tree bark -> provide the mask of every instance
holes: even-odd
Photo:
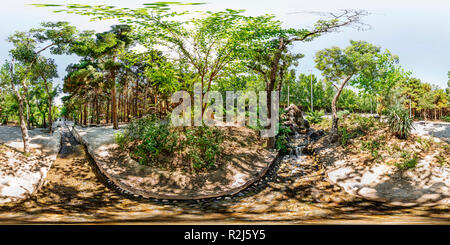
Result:
[[[83,125],[85,125],[86,127],[87,123],[87,101],[84,105],[83,120]]]
[[[280,59],[281,59],[282,53],[286,47],[284,38],[281,37],[279,40],[279,45],[278,50],[275,54],[271,62],[271,69],[269,75],[269,80],[266,86],[267,97],[267,101],[268,119],[271,119],[272,117],[271,109],[272,103],[271,93],[274,89],[278,72]],[[267,148],[271,149],[275,147],[275,137],[269,137],[267,141]],[[270,125],[267,127],[270,128]]]
[[[347,83],[351,78],[354,75],[348,75],[343,81],[341,85],[338,89],[332,101],[332,127],[330,133],[330,138],[332,142],[338,141],[337,140],[339,135],[338,134],[338,123],[339,119],[337,115],[337,106],[336,106],[341,93],[343,89]]]
[[[16,95],[18,102],[19,108],[19,117],[21,130],[23,142],[24,144],[24,153],[28,153],[30,152],[29,143],[30,142],[27,125],[24,114],[24,99],[20,92],[15,89],[15,85],[12,79],[11,82],[12,88]],[[11,71],[12,73],[12,68]]]
[[[105,116],[106,117],[106,121],[107,125],[109,123],[109,119],[110,105],[110,101],[111,100],[107,99],[107,104]]]
[[[112,115],[113,127],[114,129],[118,129],[118,122],[117,111],[117,107],[116,88],[116,77],[115,70],[114,68],[111,72],[111,76],[112,88],[111,92],[112,106]],[[114,62],[116,59],[116,57],[114,57]]]
[[[95,91],[95,97],[94,101],[95,105],[96,121],[97,126],[99,123],[100,125],[100,119],[99,104],[98,93],[99,95],[98,90],[98,89],[96,86]]]
[[[44,77],[46,76],[40,76],[43,78],[47,95],[48,97],[48,115],[49,133],[51,134],[53,132],[52,129],[52,101],[53,99],[50,93],[48,83],[46,78]]]
[[[22,136],[23,141],[24,145],[24,153],[29,153],[30,151],[29,142],[30,142],[27,125],[25,120],[24,111],[24,96],[17,90],[16,90],[14,82],[15,81],[14,76],[14,58],[11,63],[10,71],[11,79],[10,83],[13,90],[17,98],[19,106],[19,117]],[[26,88],[26,87],[25,81],[22,81],[22,85],[25,85],[24,88]],[[28,90],[24,89],[24,93]]]
[[[29,153],[30,151],[29,145],[30,139],[29,137],[27,125],[25,121],[24,112],[23,98],[18,97],[19,99],[19,114],[20,124],[22,135],[24,146],[24,151],[25,153]]]

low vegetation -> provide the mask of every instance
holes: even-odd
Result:
[[[422,137],[403,132],[402,134],[396,130],[399,126],[391,127],[389,122],[385,122],[370,116],[365,117],[355,114],[351,114],[342,121],[342,126],[340,129],[340,139],[339,143],[341,148],[336,150],[345,152],[345,154],[353,159],[359,159],[359,162],[364,165],[375,163],[383,163],[395,166],[400,170],[405,170],[415,168],[422,158],[428,155],[433,156],[430,163],[439,166],[447,166],[450,162],[450,146],[447,142],[443,141],[438,142],[428,137]],[[329,122],[324,122],[313,127],[316,129],[329,129]],[[410,117],[399,117],[405,119],[410,120]],[[402,123],[401,119],[394,123]]]
[[[306,118],[310,124],[317,124],[321,122],[322,122],[324,114],[324,110],[319,110],[321,111],[310,111],[306,113]]]
[[[203,171],[212,167],[215,167],[218,159],[221,155],[221,145],[223,141],[223,134],[219,129],[207,126],[176,128],[164,123],[154,116],[149,116],[134,121],[129,124],[123,132],[116,133],[115,137],[116,141],[122,149],[129,151],[131,157],[141,164],[151,166],[162,166],[173,163],[174,158],[183,159],[184,164],[189,164],[189,168],[193,171]]]
[[[388,124],[391,131],[392,132],[398,137],[402,139],[406,139],[410,134],[412,129],[413,129],[413,120],[410,116],[408,111],[402,108],[397,107],[393,107],[389,109],[387,117]]]

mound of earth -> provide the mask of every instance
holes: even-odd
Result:
[[[398,206],[414,206],[418,205],[429,206],[443,205],[448,207],[450,204],[450,170],[447,165],[440,165],[435,163],[436,152],[431,151],[421,155],[417,164],[413,169],[402,170],[391,164],[386,161],[369,161],[370,157],[366,152],[358,153],[350,152],[345,149],[338,143],[331,144],[327,138],[322,138],[310,147],[315,149],[316,159],[325,167],[329,181],[340,186],[348,193],[357,196],[370,200],[378,201]],[[396,156],[390,156],[392,160]]]
[[[271,152],[264,147],[266,141],[260,138],[256,132],[248,128],[242,127],[219,127],[224,134],[223,155],[216,168],[203,173],[191,173],[180,170],[163,170],[159,168],[141,165],[129,157],[114,141],[114,134],[118,131],[108,127],[98,127],[86,128],[74,126],[71,131],[77,140],[84,144],[97,165],[100,172],[110,180],[118,187],[135,195],[146,198],[169,199],[201,199],[235,194],[258,180],[269,168],[277,158],[277,152]],[[122,126],[119,130],[124,130]]]

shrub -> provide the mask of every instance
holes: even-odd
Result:
[[[353,114],[351,118],[351,119],[357,126],[357,130],[362,132],[366,132],[372,128],[375,124],[375,119],[372,117],[366,117],[355,114]]]
[[[323,119],[319,124],[320,127],[323,128],[331,128],[332,124],[332,120],[327,118],[323,118]]]
[[[223,141],[222,133],[217,129],[205,126],[188,129],[183,133],[178,131],[173,127],[167,124],[161,123],[161,121],[153,116],[148,116],[131,122],[123,132],[119,132],[115,134],[115,140],[122,149],[128,149],[130,152],[130,156],[143,165],[153,165],[165,160],[161,158],[165,156],[169,157],[178,151],[185,154],[188,162],[192,162],[191,166],[195,170],[205,169],[214,166],[221,151],[220,145]]]
[[[393,107],[388,110],[388,112],[387,119],[390,131],[394,133],[398,138],[405,139],[409,136],[411,131],[413,128],[413,119],[409,117],[409,111],[398,107]]]
[[[122,132],[118,132],[114,134],[115,142],[119,144],[118,145],[123,149],[127,147],[126,146],[128,142],[126,138],[124,133]]]
[[[406,170],[410,169],[415,168],[418,163],[418,157],[416,156],[411,157],[413,158],[408,158],[403,160],[402,162],[395,164],[396,167],[402,170]]]
[[[289,135],[291,133],[291,129],[288,127],[282,126],[280,123],[279,126],[279,130],[278,134],[276,138],[275,144],[275,148],[284,154],[288,153],[288,149]]]
[[[341,145],[346,146],[350,138],[354,137],[353,136],[348,130],[346,127],[342,127],[341,130]]]
[[[379,150],[381,145],[379,141],[375,140],[369,140],[367,141],[363,141],[362,144],[362,149],[364,150],[368,150],[371,154],[373,158],[377,158],[379,155]]]
[[[442,119],[447,122],[450,122],[450,116],[443,116]]]
[[[140,164],[149,165],[158,162],[159,158],[161,154],[170,154],[174,152],[177,146],[178,142],[178,135],[166,124],[162,124],[154,118],[146,118],[138,121],[137,126],[135,131],[130,131],[133,139],[139,138],[140,144],[135,147],[131,155],[138,160]],[[132,127],[136,126],[136,125],[132,123]],[[139,131],[138,135],[134,134]]]
[[[220,145],[223,141],[223,135],[219,130],[215,129],[205,126],[195,127],[186,131],[186,140],[182,143],[188,150],[188,155],[191,159],[193,168],[198,170],[208,168],[215,166],[217,158],[221,151]]]
[[[350,114],[351,113],[347,110],[341,110],[343,111],[338,111],[337,114],[338,118],[342,119],[343,118]]]
[[[322,110],[320,111],[312,111],[306,112],[306,116],[307,115],[305,118],[312,124],[317,124],[321,122],[322,122],[323,118],[321,117],[324,116],[324,111]]]

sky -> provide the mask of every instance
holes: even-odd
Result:
[[[255,16],[269,13],[274,15],[283,22],[283,26],[298,28],[310,27],[321,17],[310,12],[317,11],[337,11],[341,9],[361,9],[369,11],[370,15],[363,18],[363,22],[371,26],[370,30],[360,31],[350,28],[343,28],[338,32],[324,35],[308,43],[296,43],[291,50],[296,53],[302,53],[306,56],[301,60],[297,69],[297,73],[312,73],[320,77],[320,71],[314,68],[314,54],[319,50],[333,46],[344,47],[348,46],[350,40],[364,40],[388,50],[399,56],[401,66],[406,70],[411,71],[413,76],[442,88],[446,88],[448,79],[447,74],[450,69],[450,0],[364,0],[276,0],[196,0],[187,2],[206,2],[205,5],[187,7],[188,10],[202,10],[219,11],[227,8],[236,9],[246,9],[245,14]],[[143,3],[152,3],[152,0],[16,0],[2,1],[0,12],[0,63],[8,58],[8,52],[11,48],[10,44],[6,41],[7,37],[17,31],[26,31],[31,28],[36,27],[43,21],[68,21],[82,30],[106,31],[115,22],[111,20],[91,22],[88,17],[61,13],[53,13],[51,8],[39,8],[25,4],[44,3],[64,4],[72,3],[96,5],[105,4],[114,6],[135,8],[141,7]],[[66,75],[65,68],[71,63],[76,62],[79,58],[75,56],[52,56],[58,64],[59,77],[55,82],[62,85],[62,78]],[[55,102],[60,105],[60,97]]]

